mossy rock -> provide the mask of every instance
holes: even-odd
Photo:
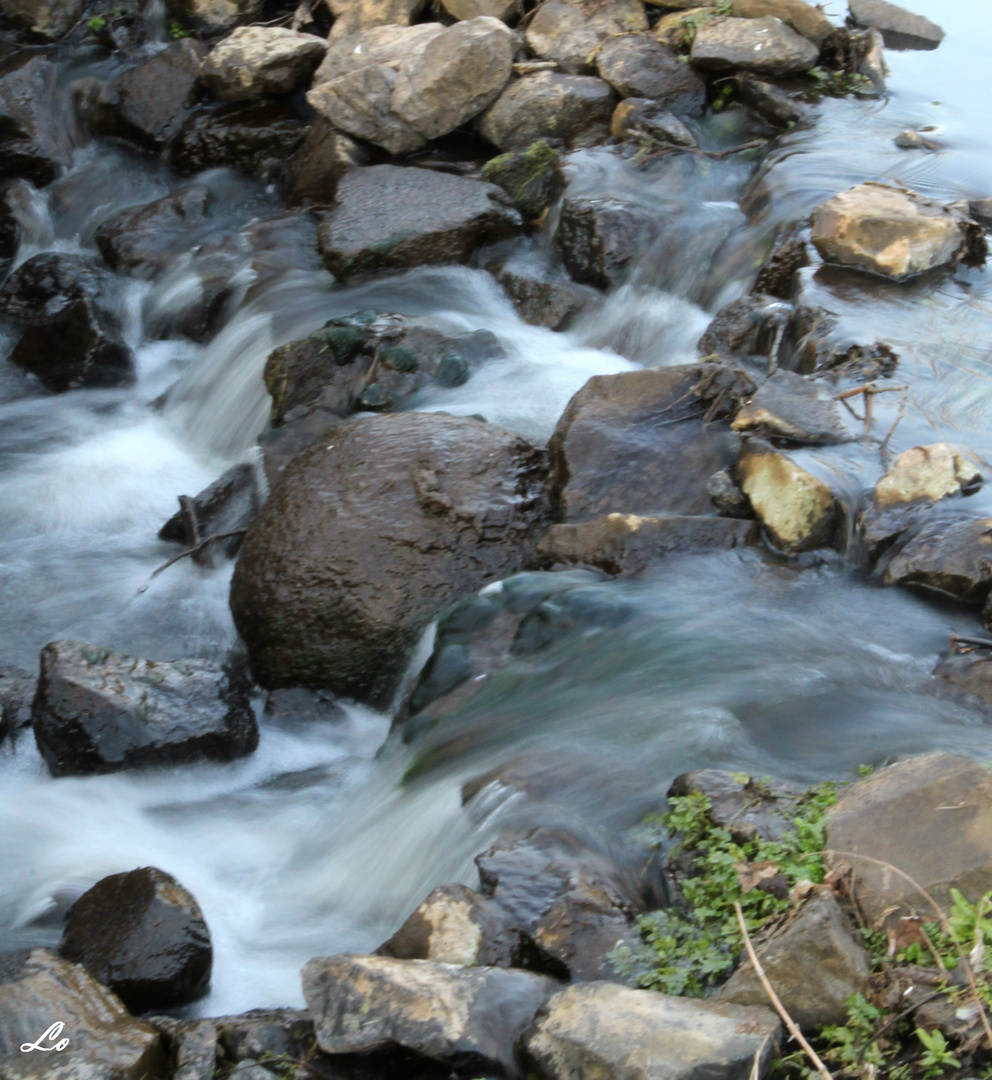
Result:
[[[523,151],[512,151],[493,158],[483,168],[483,179],[499,186],[508,193],[526,219],[531,220],[537,219],[563,189],[564,183],[560,168],[560,157],[557,151],[545,141],[539,140]]]

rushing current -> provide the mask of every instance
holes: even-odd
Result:
[[[104,875],[151,864],[174,874],[200,900],[214,939],[212,992],[193,1009],[205,1015],[301,1001],[298,969],[311,956],[375,948],[438,883],[476,881],[472,859],[500,829],[542,821],[593,831],[624,829],[660,803],[673,776],[709,764],[803,779],[850,776],[858,765],[937,747],[992,758],[988,718],[935,693],[931,673],[951,634],[978,630],[973,614],[901,591],[880,589],[836,557],[794,570],[749,551],[674,559],[646,576],[619,582],[578,573],[574,585],[624,616],[568,635],[493,680],[461,718],[463,752],[410,772],[424,748],[388,738],[391,718],[347,703],[339,721],[263,721],[259,750],[242,762],[53,781],[28,736],[0,753],[0,951],[57,942],[65,906]],[[157,338],[150,325],[191,296],[202,235],[155,286],[123,278],[120,289],[139,377],[128,389],[48,395],[2,358],[10,343],[0,334],[0,662],[33,668],[45,642],[70,635],[158,659],[223,656],[236,636],[226,602],[232,564],[204,570],[187,559],[152,580],[151,572],[175,551],[155,537],[182,493],[193,494],[253,450],[269,414],[261,373],[271,347],[304,336],[334,316],[365,308],[429,317],[446,329],[494,331],[508,354],[455,390],[430,390],[411,407],[474,415],[541,440],[548,436],[571,395],[592,375],[687,362],[714,311],[748,290],[776,234],[834,193],[866,179],[894,179],[942,201],[992,196],[992,137],[986,119],[992,76],[982,43],[992,40],[992,6],[985,0],[915,0],[913,8],[941,22],[948,35],[936,52],[889,52],[889,92],[883,100],[825,99],[803,123],[755,155],[712,160],[683,153],[641,166],[604,150],[577,151],[567,162],[572,193],[621,197],[650,207],[665,226],[626,284],[565,334],[526,325],[486,272],[465,268],[424,269],[358,287],[337,288],[293,229],[274,229],[263,256],[237,256],[240,232],[283,212],[274,191],[223,170],[203,175],[226,212],[209,226],[231,239],[229,275],[242,286],[221,331],[205,346]],[[992,266],[899,286],[806,272],[805,297],[841,314],[839,333],[894,346],[908,390],[891,450],[947,438],[992,465]],[[42,250],[90,251],[98,224],[118,210],[162,196],[182,183],[163,166],[96,140],[81,148],[69,173],[42,192],[24,192],[20,262]],[[496,799],[469,813],[459,803],[464,780],[522,757],[545,765],[541,797]],[[852,442],[805,455],[852,495],[882,474],[877,447]],[[731,112],[705,121],[703,142],[719,148],[742,140]],[[939,152],[899,150],[892,137],[905,128],[932,127]],[[875,423],[892,426],[898,402],[881,399]],[[978,494],[975,509],[992,514],[992,495]]]

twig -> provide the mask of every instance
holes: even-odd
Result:
[[[905,411],[906,401],[905,396],[900,403],[897,416],[880,446],[880,454],[884,457],[890,440],[895,431],[902,419]]]
[[[151,576],[153,578],[183,558],[194,556],[211,544],[226,539],[243,535],[246,531],[244,528],[212,535],[202,540],[196,545],[176,555],[154,570]]]
[[[869,383],[858,387],[852,388],[835,395],[834,400],[841,401],[864,394],[866,397],[888,392],[899,392],[907,390],[908,386],[879,387],[874,383]]]
[[[798,1026],[788,1013],[769,982],[752,945],[739,901],[734,901],[734,907],[746,950],[756,975],[779,1016],[785,1024],[791,1035],[807,1055],[824,1080],[833,1080],[832,1074],[828,1071],[820,1058],[802,1034]]]
[[[955,634],[950,634],[950,645],[952,649],[959,644],[969,646],[975,648],[983,648],[992,649],[992,639],[977,638],[960,636]]]
[[[760,1080],[761,1072],[761,1061],[766,1047],[772,1035],[767,1035],[758,1050],[755,1052],[749,1077],[749,1080]]]
[[[748,150],[763,147],[769,140],[758,138],[730,148],[718,151],[699,151],[705,156],[715,159],[722,159],[735,154]]]

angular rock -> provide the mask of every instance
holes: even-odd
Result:
[[[350,137],[336,130],[325,118],[317,116],[302,145],[285,164],[285,181],[289,203],[296,206],[312,204],[327,206],[333,203],[339,181],[346,172],[366,164],[364,153]]]
[[[803,444],[826,445],[848,441],[853,438],[845,426],[833,396],[818,383],[786,370],[779,370],[760,386],[747,403],[740,409],[731,425],[733,431],[783,439]]]
[[[206,48],[188,38],[173,43],[149,59],[125,71],[120,78],[117,90],[117,122],[121,133],[156,149],[162,148],[180,133],[189,109],[196,103],[198,70]]]
[[[209,983],[212,964],[212,949],[209,931],[200,908],[194,897],[172,876],[151,866],[102,878],[74,903],[67,915],[59,950],[63,958],[82,965],[100,982],[112,990],[133,1013],[183,1005],[203,995]]]
[[[573,73],[589,71],[590,57],[601,43],[617,34],[647,30],[647,20],[642,0],[605,0],[599,3],[588,0],[548,0],[537,9],[526,30],[526,44],[539,58],[556,61],[563,70]]]
[[[55,65],[43,57],[36,56],[0,77],[0,174],[6,179],[21,177],[40,187],[50,184],[72,160],[73,142],[69,131],[62,119],[62,109],[52,107],[58,96]]]
[[[755,948],[765,974],[786,1010],[803,1031],[812,1031],[824,1025],[845,1024],[848,1016],[847,1001],[853,994],[864,994],[872,968],[865,947],[854,935],[840,906],[828,890],[817,890],[784,922],[774,927],[768,936],[755,941]],[[717,992],[713,1000],[741,1005],[765,1006],[769,997],[746,957],[728,981]]]
[[[751,777],[715,769],[702,769],[679,775],[666,793],[670,798],[698,794],[706,797],[709,804],[708,816],[714,825],[728,830],[739,845],[759,838],[778,842],[787,832],[793,831],[796,808],[805,793],[804,788],[779,780],[755,782]]]
[[[643,515],[668,514],[690,515],[705,514],[711,509],[704,485],[713,472],[732,464],[738,451],[736,437],[703,419],[708,408],[700,394],[700,384],[708,373],[702,365],[690,365],[594,377],[571,399],[550,440],[552,492],[562,521],[571,522],[589,521],[611,513]]]
[[[187,549],[195,546],[204,538],[244,528],[260,510],[267,493],[254,462],[243,462],[233,466],[220,477],[194,497],[180,496],[181,509],[168,520],[158,532],[159,539],[180,544]],[[233,554],[240,545],[240,538],[234,537],[227,541],[221,541],[211,547],[220,547],[227,554]],[[208,549],[203,554],[209,558],[212,552]]]
[[[539,564],[551,569],[573,566],[589,566],[610,574],[634,575],[670,555],[732,549],[753,541],[755,531],[752,522],[720,517],[684,516],[646,517],[614,513],[589,522],[553,525],[535,550]]]
[[[70,1041],[61,1052],[49,1055],[59,1059],[71,1075],[82,1078],[92,1076],[136,1080],[165,1074],[166,1058],[160,1033],[148,1023],[132,1017],[116,997],[79,966],[60,959],[46,949],[35,949],[29,952],[9,954],[0,961],[0,1062],[17,1064],[30,1056],[19,1053],[23,1043],[34,1044],[57,1020],[65,1025],[61,1037]],[[49,1054],[56,1045],[49,1040]],[[46,1062],[46,1074],[54,1067]]]
[[[227,104],[213,110],[205,110],[191,115],[176,140],[172,152],[172,163],[179,172],[193,173],[212,168],[229,168],[264,178],[273,174],[301,145],[308,131],[307,124],[287,105],[278,100],[255,103]]]
[[[880,31],[872,29],[867,31],[859,45],[858,51],[860,55],[857,72],[866,79],[870,88],[869,95],[880,96],[886,91],[886,79],[890,72],[884,56],[884,39]]]
[[[696,28],[702,22],[716,15],[713,5],[700,6],[693,3],[677,5],[677,9],[661,16],[651,30],[656,39],[667,47],[678,50],[687,49],[690,45]]]
[[[464,966],[522,967],[526,958],[526,945],[520,932],[510,927],[506,917],[495,904],[464,885],[455,884],[435,889],[388,941],[377,950],[378,954],[406,960],[417,959]]]
[[[550,276],[540,266],[506,263],[486,266],[510,297],[519,315],[525,322],[555,330],[564,329],[601,297],[594,289],[566,280],[560,280]]]
[[[799,102],[788,92],[773,84],[746,73],[736,75],[735,81],[738,95],[743,102],[754,110],[765,121],[777,127],[789,128],[803,118],[803,109]],[[771,291],[766,288],[758,291]]]
[[[508,23],[512,21],[522,13],[522,7],[521,0],[442,0],[442,4],[445,10],[456,20],[468,20],[482,16],[494,17]]]
[[[189,1022],[164,1022],[156,1016],[151,1022],[168,1036],[172,1058],[175,1064],[173,1080],[212,1080],[218,1064],[218,1029],[212,1020],[201,1020]]]
[[[144,765],[173,764],[205,759],[225,762],[254,751],[259,735],[244,680],[204,660],[189,660],[164,663],[143,660],[79,642],[59,641],[47,645],[41,652],[41,672],[32,710],[35,739],[52,776],[101,774]]]
[[[118,386],[133,381],[132,353],[121,337],[118,316],[109,303],[114,290],[110,274],[95,260],[87,256],[46,252],[29,258],[0,286],[0,315],[27,325],[9,357],[12,363],[34,374],[48,390],[58,392],[84,387]]]
[[[502,188],[511,198],[526,220],[536,220],[563,190],[565,185],[560,166],[560,154],[545,141],[539,140],[525,150],[503,154],[489,160],[483,168],[482,177],[486,182],[493,183]]]
[[[771,355],[792,310],[790,306],[769,296],[753,293],[727,304],[719,310],[700,339],[697,347],[703,356],[732,356]]]
[[[603,289],[611,288],[621,282],[633,261],[660,234],[661,226],[656,215],[644,208],[610,199],[582,198],[569,197],[563,200],[556,239],[565,266],[574,281]]]
[[[754,516],[750,501],[741,489],[736,478],[729,469],[722,469],[713,474],[707,482],[706,491],[719,515],[725,517],[739,519],[750,519]]]
[[[140,207],[123,211],[102,223],[96,232],[96,243],[104,259],[111,268],[151,276],[167,268],[179,253],[188,250],[190,230],[203,223],[209,211],[212,196],[207,188],[197,185],[190,185],[158,200]]]
[[[396,68],[420,53],[432,39],[445,32],[444,24],[433,22],[411,26],[389,25],[373,26],[342,36],[333,37],[323,60],[314,76],[314,86],[367,67],[383,65]]]
[[[681,62],[677,53],[647,34],[625,34],[612,37],[603,43],[596,56],[596,66],[599,74],[623,98],[648,98],[677,114],[699,116],[705,111],[707,87],[705,79],[689,66]]]
[[[697,143],[696,137],[689,128],[672,113],[656,102],[643,98],[628,98],[618,104],[611,119],[611,134],[618,139],[633,139],[650,140],[656,143],[666,143],[682,147],[695,147]]]
[[[266,97],[288,94],[308,85],[316,69],[323,59],[328,47],[327,42],[318,37],[282,27],[252,26],[238,28],[214,47],[199,68],[199,81],[213,96],[228,102],[256,101]]]
[[[975,520],[965,519],[949,520],[931,517],[910,538],[887,563],[882,574],[882,581],[888,585],[914,586],[971,604],[983,604],[992,588],[992,518]]]
[[[731,1080],[748,1075],[757,1061],[757,1076],[761,1076],[774,1056],[780,1021],[770,1009],[753,1006],[721,1005],[602,983],[567,987],[549,1001],[526,1040],[527,1061],[542,1080],[568,1080],[580,1076],[594,1076],[612,1080],[691,1080],[704,1075],[709,1080]]]
[[[0,8],[11,23],[29,30],[35,35],[51,40],[57,40],[63,36],[77,24],[83,12],[83,0],[0,0]]]
[[[595,145],[607,139],[615,97],[609,85],[598,78],[563,74],[552,71],[538,71],[511,82],[491,107],[483,114],[478,123],[480,134],[503,151],[523,149],[542,139],[562,139],[574,148]]]
[[[855,895],[869,923],[913,912],[932,918],[932,909],[902,877],[881,866],[847,854],[861,855],[892,864],[923,887],[947,910],[950,887],[958,888],[973,904],[992,887],[992,774],[970,760],[946,753],[933,753],[893,764],[842,789],[826,816],[826,844],[831,862],[845,861],[852,866]]]
[[[859,26],[877,29],[883,36],[886,47],[894,49],[935,49],[946,35],[940,27],[925,17],[915,14],[887,0],[849,0],[849,8],[852,20]]]
[[[229,30],[242,23],[250,22],[258,18],[262,9],[262,0],[168,0],[168,7],[185,22],[195,29],[207,34],[216,34]]]
[[[732,0],[732,16],[753,19],[771,16],[779,19],[799,34],[821,48],[828,37],[835,32],[835,27],[824,13],[822,8],[802,0]]]
[[[322,218],[319,235],[320,250],[326,267],[340,280],[379,270],[399,270],[430,263],[465,262],[477,247],[510,236],[520,228],[521,218],[504,192],[494,185],[429,170],[382,165],[350,171],[340,182],[336,207]]]
[[[976,490],[983,479],[977,467],[948,443],[937,443],[926,446],[918,446],[904,452],[895,459],[887,472],[875,485],[875,501],[880,508],[901,504],[907,504],[921,499],[935,502],[944,498]]]
[[[963,644],[957,649],[952,649],[951,655],[943,660],[935,668],[933,674],[947,684],[977,700],[986,711],[992,704],[992,662],[987,651]],[[983,622],[988,626],[987,611],[983,615]]]
[[[992,226],[992,199],[988,198],[969,200],[969,211],[973,219],[987,228]]]
[[[859,268],[897,281],[955,261],[965,253],[966,233],[959,215],[941,204],[907,189],[868,181],[835,196],[815,209],[812,216],[812,242],[825,262]]]
[[[551,980],[528,972],[489,968],[467,968],[427,961],[344,954],[307,963],[302,973],[304,995],[315,1022],[318,1046],[329,1054],[360,1053],[400,1046],[434,1060],[455,1063],[467,1069],[513,1071],[513,1045],[531,1023],[535,1014],[558,985]]]
[[[328,443],[315,446],[295,461],[249,529],[232,581],[231,604],[235,622],[248,645],[253,674],[264,687],[302,685],[385,704],[404,670],[405,655],[426,623],[449,602],[520,567],[548,519],[544,498],[545,465],[543,453],[522,439],[479,422],[440,414],[405,413],[362,418],[339,426]]]
[[[787,554],[795,554],[832,545],[838,527],[839,507],[833,492],[827,485],[768,444],[752,438],[746,445],[737,466],[741,487],[776,547]]]
[[[37,680],[30,672],[14,667],[0,667],[0,745],[9,737],[16,737],[19,732],[30,725],[31,702],[34,695]]]
[[[777,18],[767,16],[760,18],[714,18],[702,24],[694,36],[690,55],[692,64],[704,70],[719,72],[738,70],[774,77],[806,71],[815,65],[819,57],[819,48]]]
[[[794,294],[795,278],[798,271],[809,265],[809,255],[805,240],[799,236],[786,236],[773,250],[759,271],[752,290],[753,294],[762,294],[772,299],[791,300]],[[797,311],[792,324],[794,328],[800,319]]]
[[[335,18],[331,33],[332,38],[346,38],[361,30],[384,25],[397,26],[409,26],[413,19],[426,7],[426,0],[330,0],[329,6]]]

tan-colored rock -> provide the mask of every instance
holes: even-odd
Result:
[[[755,942],[756,952],[767,977],[786,1009],[803,1031],[810,1031],[822,1025],[847,1023],[847,998],[865,990],[871,970],[867,952],[855,935],[837,901],[828,890],[817,890],[783,923],[778,924],[768,937]],[[769,997],[746,956],[728,982],[716,992],[714,1000],[745,1005],[765,1005]]]
[[[750,440],[737,467],[741,488],[748,497],[755,512],[766,528],[773,543],[783,551],[792,554],[831,545],[837,525],[838,504],[829,486],[801,467],[785,454],[758,440]]]
[[[906,879],[887,868],[843,853],[866,856],[893,865],[929,892],[942,905],[948,904],[950,887],[958,888],[972,903],[992,888],[992,774],[969,759],[946,753],[936,753],[896,763],[844,788],[826,816],[826,845],[834,862],[842,860],[852,864],[857,900],[869,921],[916,912],[930,919],[933,910]]]
[[[25,27],[35,34],[50,40],[60,38],[75,26],[83,12],[83,0],[0,0],[0,8],[10,21],[19,26]]]
[[[759,18],[716,18],[708,20],[699,27],[693,39],[690,55],[692,64],[701,69],[720,72],[736,70],[773,77],[806,71],[816,63],[819,57],[819,48],[779,19],[771,16]]]
[[[210,33],[215,33],[228,30],[239,24],[248,22],[256,18],[261,14],[262,0],[169,0],[168,9],[173,13],[182,17],[183,21],[196,29]]]
[[[884,507],[909,503],[919,499],[925,499],[935,502],[946,497],[960,494],[963,490],[973,488],[981,479],[981,474],[974,464],[948,443],[938,443],[914,447],[899,455],[874,489],[877,506]]]
[[[370,27],[388,25],[409,26],[413,20],[426,6],[426,0],[329,0],[329,5],[335,17],[335,21],[331,29],[331,40],[341,38]]]
[[[694,6],[664,14],[655,25],[652,31],[657,40],[671,48],[680,49],[691,44],[694,26],[698,25],[704,16],[708,18],[714,14],[714,8],[703,6]]]
[[[828,262],[858,268],[898,280],[956,261],[965,249],[966,238],[958,215],[943,205],[908,189],[867,182],[835,196],[815,209],[812,216],[812,240],[822,258]]]
[[[537,8],[526,30],[526,42],[533,52],[543,59],[556,61],[566,71],[579,73],[591,70],[592,54],[606,40],[616,34],[647,29],[647,20],[642,0],[547,0]]]
[[[499,19],[508,23],[519,17],[522,12],[521,0],[442,0],[443,7],[455,20],[468,20],[483,16],[488,16]]]
[[[378,64],[363,67],[320,83],[307,93],[307,100],[317,113],[333,127],[351,136],[371,142],[392,154],[408,153],[423,147],[428,140],[393,113],[390,106],[393,91],[398,77],[395,65]]]
[[[751,1006],[725,1005],[674,997],[603,982],[570,986],[553,997],[540,1015],[526,1042],[527,1057],[544,1080],[573,1080],[579,1076],[604,1080],[687,1080],[704,1075],[709,1080],[730,1080],[749,1075],[757,1058],[757,1076],[762,1076],[773,1055],[780,1022],[770,1009]]]
[[[247,101],[292,93],[306,85],[327,51],[327,42],[315,36],[280,27],[248,26],[238,28],[212,49],[200,66],[199,77],[204,87],[215,96],[225,101]]]
[[[419,53],[435,37],[445,31],[443,24],[434,22],[408,26],[389,25],[370,27],[345,36],[332,38],[323,60],[314,75],[313,86],[317,87],[322,83],[368,66],[385,65],[397,67]]]
[[[834,31],[834,26],[824,13],[822,8],[801,0],[733,0],[732,12],[733,16],[747,18],[776,17],[819,47]]]

